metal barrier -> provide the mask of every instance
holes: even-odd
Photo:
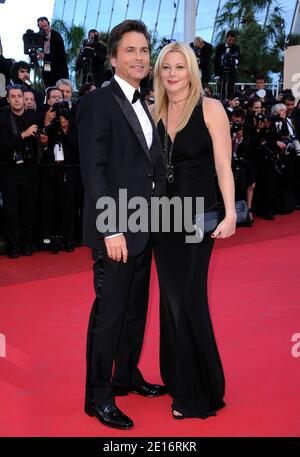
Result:
[[[274,82],[272,83],[266,83],[265,87],[266,89],[271,91],[273,96],[277,99],[278,95],[283,88],[283,83],[281,82]],[[239,82],[235,84],[235,91],[243,93],[250,89],[254,89],[255,87],[255,83]],[[217,83],[215,82],[211,82],[210,81],[209,86],[213,94],[214,95],[218,95],[218,90]]]

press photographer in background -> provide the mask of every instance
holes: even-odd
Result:
[[[232,167],[235,184],[235,201],[243,200],[247,200],[246,168],[249,151],[249,139],[244,131],[245,115],[244,109],[236,108],[231,112],[230,128],[232,143]],[[252,218],[249,223],[252,224]]]
[[[79,80],[81,75],[81,85],[89,83],[93,84],[97,87],[101,86],[105,79],[105,71],[104,64],[106,59],[107,51],[106,46],[99,41],[99,35],[96,29],[91,29],[88,34],[88,38],[83,41],[76,63],[76,73]]]
[[[281,160],[283,164],[281,183],[281,190],[282,194],[279,211],[283,213],[291,212],[296,206],[298,202],[299,182],[300,177],[299,175],[300,145],[293,122],[291,118],[291,113],[294,106],[294,101],[285,99],[286,103],[287,104],[280,103],[273,106],[271,112],[275,119],[275,125],[277,136],[277,143],[280,148],[281,154]],[[286,104],[290,105],[288,113]]]
[[[204,86],[209,83],[210,73],[210,61],[212,53],[212,45],[204,40],[203,38],[196,36],[194,42],[190,43],[190,47],[193,49],[196,56],[199,69],[201,78],[202,86]]]
[[[45,17],[40,17],[37,21],[40,33],[46,38],[44,42],[44,48],[43,52],[40,52],[38,58],[43,61],[43,68],[42,75],[45,86],[47,88],[55,85],[60,78],[68,78],[68,68],[67,61],[63,39],[59,33],[51,28],[49,20]]]
[[[4,163],[2,185],[4,206],[5,210],[6,232],[9,243],[9,257],[14,258],[20,257],[20,253],[28,257],[33,254],[33,230],[36,214],[36,204],[38,188],[38,169],[39,153],[38,130],[38,121],[34,112],[25,111],[23,90],[21,86],[13,85],[7,87],[7,97],[9,109],[0,114],[0,132],[1,144],[0,161]]]
[[[271,108],[276,102],[275,98],[273,96],[271,91],[267,89],[266,88],[266,81],[264,76],[262,75],[258,75],[255,81],[255,88],[251,90],[248,94],[250,100],[254,97],[259,99],[263,103],[266,108],[271,109]]]
[[[70,110],[68,101],[63,101],[63,94],[56,88],[52,88],[47,95],[51,105],[50,113],[46,122],[46,125],[41,132],[41,140],[43,147],[43,178],[41,181],[42,204],[41,208],[42,214],[42,235],[44,247],[50,247],[53,253],[57,254],[62,246],[68,252],[72,252],[74,248],[75,226],[75,214],[77,199],[77,188],[79,180],[79,158],[76,125]],[[60,101],[53,101],[59,97]],[[51,119],[49,123],[50,115]]]
[[[269,116],[263,113],[261,100],[257,98],[252,98],[249,103],[249,111],[247,114],[244,129],[249,140],[249,151],[246,168],[247,194],[247,201],[250,213],[252,213],[253,195],[255,187],[255,200],[254,205],[255,213],[267,220],[274,220],[275,179],[277,175],[281,174],[279,158],[279,151],[274,123]]]
[[[34,93],[36,103],[39,109],[41,108],[44,102],[44,93],[41,92],[32,87],[32,83],[30,80],[30,73],[31,67],[27,62],[23,61],[19,61],[14,64],[12,68],[10,77],[13,84],[18,84],[22,86],[24,90],[28,90],[28,89]]]
[[[214,71],[215,79],[218,85],[220,94],[220,100],[224,102],[226,99],[232,95],[234,91],[234,87],[236,80],[236,71],[240,62],[240,51],[239,46],[235,44],[236,38],[236,33],[233,31],[228,31],[226,35],[226,39],[225,43],[219,44],[216,48],[214,63]]]

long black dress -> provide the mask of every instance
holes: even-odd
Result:
[[[207,296],[207,277],[210,258],[214,240],[206,235],[202,243],[185,244],[185,233],[163,233],[154,247],[154,253],[159,278],[160,292],[160,355],[161,375],[173,399],[173,408],[187,417],[205,418],[209,416],[216,415],[216,411],[225,405],[223,401],[225,382],[222,366],[215,340],[209,312]],[[212,142],[203,117],[201,101],[195,108],[186,126],[176,136],[173,149],[174,183],[167,185],[167,197],[204,197],[205,209],[212,207],[216,202],[216,198]],[[164,124],[160,121],[157,128],[164,145]],[[168,138],[170,148],[172,139]]]

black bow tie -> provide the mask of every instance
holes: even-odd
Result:
[[[132,103],[133,105],[138,99],[142,100],[142,96],[140,92],[136,89],[133,96]]]

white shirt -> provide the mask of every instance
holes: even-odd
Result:
[[[132,106],[137,116],[144,134],[149,150],[152,144],[153,136],[153,132],[152,125],[149,118],[144,109],[141,103],[141,101],[139,98],[133,105],[132,102],[133,96],[136,89],[127,82],[118,76],[114,74],[114,78],[121,88],[126,97]]]

